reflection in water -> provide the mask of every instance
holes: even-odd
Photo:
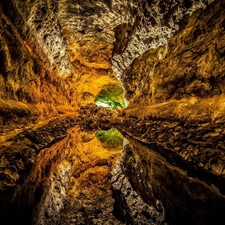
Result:
[[[201,225],[224,224],[219,221],[224,221],[223,212],[225,208],[225,198],[214,185],[210,185],[196,177],[190,177],[187,172],[169,163],[162,157],[148,148],[142,145],[138,142],[128,137],[129,144],[125,146],[123,154],[116,166],[117,171],[111,172],[116,176],[115,180],[119,180],[118,174],[118,170],[122,171],[120,176],[129,177],[130,186],[126,183],[121,184],[121,187],[116,181],[113,187],[117,192],[121,192],[125,199],[129,197],[129,201],[134,201],[129,193],[132,193],[131,187],[139,194],[144,201],[146,203],[155,209],[158,213],[165,214],[165,222],[170,225]],[[128,208],[126,213],[132,217],[132,212],[138,212],[138,214],[144,214],[142,208],[138,209],[133,206],[128,204]],[[126,187],[130,189],[126,191]],[[121,200],[117,199],[117,203]],[[120,179],[124,182],[125,179]],[[134,222],[139,222],[134,219]],[[145,215],[146,213],[146,206],[145,208]],[[150,221],[148,218],[145,220]]]
[[[123,148],[124,137],[115,129],[99,131],[95,132],[83,131],[77,128],[73,128],[65,139],[48,148],[42,150],[37,159],[37,163],[34,167],[31,179],[31,183],[26,184],[32,190],[40,190],[38,202],[34,212],[37,216],[34,224],[64,224],[62,225],[81,224],[111,224],[115,225],[128,224],[181,225],[204,225],[221,224],[219,221],[223,219],[223,211],[225,207],[225,197],[221,194],[217,188],[195,177],[190,177],[187,172],[169,163],[162,157],[133,139],[125,137],[130,142]],[[36,184],[39,189],[34,189]],[[53,223],[53,218],[58,222]],[[115,216],[121,220],[116,220]]]
[[[118,144],[118,139],[121,144],[121,136],[117,135],[116,148],[112,149],[115,144],[110,144],[110,138],[108,139],[109,145],[102,144],[97,138],[94,131],[82,131],[78,128],[74,128],[69,131],[68,137],[57,143],[53,146],[42,151],[37,160],[37,164],[34,169],[33,178],[34,182],[39,177],[45,174],[43,171],[49,171],[48,178],[44,177],[39,184],[43,194],[40,198],[39,203],[36,208],[34,214],[38,215],[34,224],[61,224],[65,225],[78,224],[76,225],[85,224],[121,224],[116,222],[113,213],[114,198],[113,200],[110,181],[110,175],[111,171],[121,154],[122,150],[122,146]],[[60,216],[60,223],[51,221],[54,219],[57,220]],[[33,182],[30,186],[37,183]]]
[[[105,224],[108,222],[113,223],[114,219],[113,213],[113,206],[114,202],[110,188],[110,175],[111,171],[121,154],[122,146],[116,145],[116,149],[112,149],[112,147],[109,137],[104,144],[99,141],[94,132],[77,131],[72,134],[70,142],[75,144],[70,152],[70,159],[72,156],[73,170],[70,180],[71,181],[68,194],[69,194],[69,198],[65,207],[63,218],[63,224]]]
[[[123,144],[123,142],[124,138],[123,138],[122,134],[115,129],[112,129],[110,130],[97,131],[96,133],[96,137],[99,139],[103,146],[107,147],[108,148],[122,148]]]

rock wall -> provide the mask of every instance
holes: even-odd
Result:
[[[212,1],[178,1],[180,2],[172,1],[165,2],[161,1],[140,1],[138,0],[133,3],[130,11],[132,12],[132,19],[129,20],[127,24],[122,24],[116,27],[115,32],[116,41],[114,47],[114,54],[112,60],[113,69],[120,80],[121,76],[125,70],[129,69],[130,66],[136,58],[141,57],[144,53],[150,49],[155,49],[161,46],[165,46],[167,49],[168,39],[171,38],[178,31],[186,19],[188,17],[198,9],[205,8],[210,5]]]
[[[201,225],[219,224],[223,217],[223,208],[225,203],[225,199],[211,183],[206,183],[202,178],[200,179],[194,176],[190,176],[189,171],[183,170],[181,167],[175,166],[168,162],[171,158],[167,157],[162,157],[155,152],[154,146],[147,147],[127,136],[129,143],[125,146],[123,154],[112,172],[112,185],[116,202],[115,213],[120,220],[124,221],[128,224],[171,224],[175,225],[184,224],[186,225],[191,224]]]
[[[68,133],[67,132],[68,128],[75,125],[77,120],[75,117],[64,117],[64,118],[52,120],[44,125],[38,127],[26,129],[17,135],[14,135],[3,142],[1,142],[1,151],[0,155],[1,159],[0,176],[1,176],[0,189],[1,189],[0,194],[1,203],[0,208],[0,214],[1,222],[4,224],[12,223],[13,224],[18,222],[26,224],[30,224],[32,220],[32,208],[39,202],[44,190],[48,190],[49,186],[49,182],[48,178],[52,167],[54,168],[59,162],[58,162],[61,157],[62,148],[54,149],[51,151],[44,150],[52,147],[55,143],[65,139]],[[38,170],[34,165],[39,164]],[[40,164],[39,158],[41,156],[41,162]],[[48,183],[44,182],[48,179]],[[46,183],[46,187],[42,186]]]
[[[224,153],[223,143],[224,109],[223,103],[224,99],[224,57],[223,53],[224,45],[224,21],[223,2],[216,2],[202,12],[196,12],[186,23],[182,30],[168,42],[167,52],[162,48],[155,50],[151,50],[136,60],[130,68],[124,72],[123,77],[124,85],[127,91],[127,96],[130,100],[130,104],[123,114],[121,114],[121,122],[123,131],[143,142],[157,146],[158,150],[165,154],[170,151],[182,158],[189,164],[204,170],[217,176],[215,179],[221,180],[221,192],[224,192],[223,176],[224,170],[223,163]]]
[[[58,76],[59,72],[56,71],[50,63],[48,57],[50,57],[47,51],[44,55],[43,50],[47,48],[40,41],[39,33],[30,24],[30,19],[28,13],[32,13],[32,7],[27,4],[22,8],[21,4],[11,1],[3,2],[0,7],[1,13],[0,23],[1,29],[1,68],[0,72],[1,90],[1,133],[10,130],[36,122],[41,118],[47,118],[58,115],[61,113],[68,111],[70,105],[70,98],[74,98],[73,94],[69,97],[66,88],[67,82],[59,79]]]
[[[178,100],[191,97],[208,98],[215,95],[219,95],[224,93],[224,15],[224,2],[215,2],[209,6],[203,11],[194,12],[190,18],[183,21],[181,30],[165,45],[157,49],[151,49],[134,61],[130,68],[125,71],[122,76],[122,80],[127,93],[126,97],[130,100],[135,98],[137,103],[148,105],[169,101],[171,99],[176,99]]]
[[[152,191],[152,188],[150,184],[143,173],[143,169],[139,162],[139,159],[135,157],[130,149],[130,145],[125,145],[123,153],[116,165],[111,173],[112,175],[111,184],[112,182],[113,195],[115,199],[114,213],[117,219],[127,224],[147,224],[149,223],[155,225],[167,224],[165,218],[165,212],[161,202],[157,200]]]
[[[223,217],[225,187],[224,156],[225,152],[223,127],[225,115],[224,94],[224,49],[225,2],[219,0],[181,1],[134,0],[130,1],[110,0],[89,1],[63,0],[4,1],[0,3],[0,146],[0,219],[3,224],[14,224],[20,222],[24,224],[149,224],[179,225],[184,224],[218,224]],[[126,92],[125,96],[129,103],[127,108],[123,110],[100,109],[93,104],[96,95],[108,85],[122,86]],[[120,151],[105,148],[94,137],[94,129],[109,129],[116,126],[131,143],[125,146],[122,156]]]
[[[2,131],[6,130],[7,125],[16,126],[28,125],[44,117],[56,116],[61,113],[75,110],[81,105],[93,102],[95,97],[101,90],[105,84],[119,84],[115,76],[122,80],[125,89],[127,93],[126,97],[130,99],[131,94],[144,83],[150,84],[149,77],[144,75],[147,69],[147,74],[151,73],[152,67],[155,63],[148,59],[149,55],[154,58],[152,50],[162,46],[157,54],[160,59],[164,58],[167,51],[168,41],[180,28],[180,24],[184,24],[187,18],[200,8],[206,8],[213,1],[182,1],[178,3],[171,2],[165,3],[154,1],[146,1],[136,0],[127,2],[119,1],[102,1],[94,2],[84,1],[80,4],[76,1],[56,1],[52,0],[34,1],[22,1],[11,0],[1,2],[1,25],[2,29],[1,38],[1,85]],[[163,87],[155,88],[146,86],[144,92],[159,89],[157,93],[152,94],[154,99],[168,99],[167,94],[162,91]],[[135,63],[141,65],[136,59],[147,62],[151,65],[138,66],[137,72],[133,67]],[[192,84],[189,94],[194,87],[196,92],[198,84]],[[210,92],[210,83],[203,86]],[[158,87],[162,79],[156,77]],[[197,29],[203,30],[200,23]],[[136,78],[133,78],[132,71],[134,72]],[[165,68],[169,62],[163,64]],[[160,78],[156,71],[155,76]],[[182,94],[182,89],[177,95]],[[218,51],[222,54],[218,45]],[[144,53],[150,49],[150,53]]]
[[[166,45],[147,51],[133,62],[123,73],[121,77],[126,93],[126,97],[129,101],[128,107],[121,113],[118,119],[118,127],[123,134],[134,138],[155,152],[166,158],[167,161],[184,171],[192,179],[200,179],[204,185],[215,188],[212,192],[217,193],[222,208],[224,204],[225,185],[224,180],[224,148],[223,143],[224,109],[224,33],[224,2],[216,1],[203,10],[193,12],[190,18],[185,17],[179,31],[170,39]],[[193,215],[184,220],[184,212],[180,212],[183,218],[181,223],[179,217],[173,218],[166,213],[166,206],[164,205],[166,221],[170,224],[180,224],[188,220],[187,224],[213,224],[222,214],[219,209],[207,212],[210,216],[205,215],[199,220]],[[149,149],[140,157],[141,150],[130,149],[127,154],[128,159],[123,162],[119,172],[122,173],[128,161],[140,159],[140,168],[133,171],[145,171],[149,173],[155,165],[146,160]],[[136,183],[132,186],[138,192],[147,194],[147,191],[142,189],[142,185]],[[150,174],[145,176],[144,181],[151,180],[150,184],[154,183]],[[126,190],[120,189],[119,193],[126,199]],[[130,173],[138,166],[132,164],[128,172]],[[128,207],[126,201],[120,201],[121,205]],[[160,184],[166,186],[166,177]],[[148,188],[147,183],[143,187]],[[203,213],[197,210],[199,215]],[[129,177],[131,181],[133,176]],[[150,193],[147,199],[151,197]],[[180,198],[184,199],[188,196]]]
[[[1,89],[0,102],[0,116],[1,120],[0,127],[1,132],[5,133],[16,128],[21,128],[36,122],[63,114],[76,111],[82,105],[94,102],[95,97],[106,84],[120,84],[113,73],[109,61],[112,50],[112,44],[105,39],[101,38],[93,38],[93,33],[89,33],[89,36],[80,35],[79,29],[74,29],[74,22],[79,19],[69,13],[75,13],[72,8],[77,5],[69,1],[19,1],[9,0],[11,1],[2,1],[0,5],[1,15],[0,21],[1,33],[1,50],[0,85]],[[68,18],[74,19],[68,24]],[[64,9],[67,16],[64,16]]]

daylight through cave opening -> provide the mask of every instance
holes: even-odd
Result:
[[[104,107],[117,108],[115,107],[121,108],[125,108],[124,97],[124,92],[122,87],[117,85],[118,84],[112,84],[110,85],[105,85],[101,91],[98,94],[95,99],[95,104],[99,107]]]

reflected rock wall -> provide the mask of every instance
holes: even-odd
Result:
[[[183,224],[219,224],[223,219],[223,210],[225,202],[225,197],[218,191],[216,187],[202,180],[190,175],[187,171],[173,165],[152,150],[134,140],[129,138],[129,144],[125,146],[123,154],[114,168],[112,172],[112,185],[116,202],[116,206],[115,210],[118,218],[125,221],[129,220],[128,224],[172,224],[176,225]]]

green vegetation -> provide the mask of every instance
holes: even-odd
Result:
[[[108,85],[107,87],[100,91],[101,92],[97,95],[95,99],[95,103],[100,107],[106,107],[117,108],[115,107],[125,108],[124,97],[124,93],[122,87],[120,87],[116,85]]]
[[[123,144],[123,139],[124,139],[121,133],[120,133],[115,129],[112,129],[110,130],[97,131],[96,133],[96,136],[100,141],[103,145],[104,146],[108,148],[122,148]]]

